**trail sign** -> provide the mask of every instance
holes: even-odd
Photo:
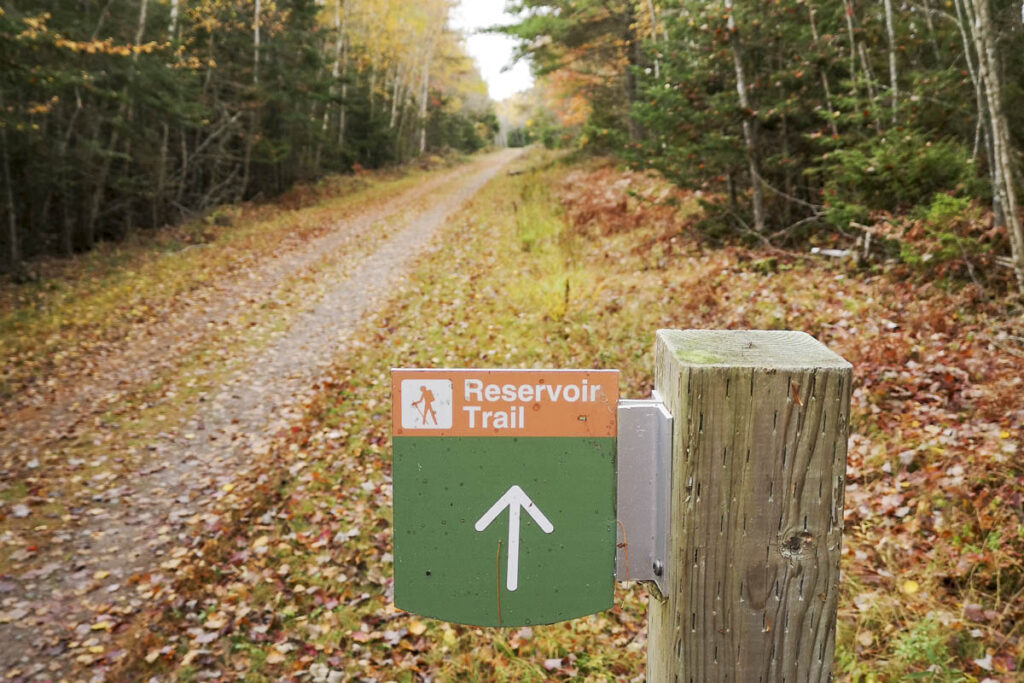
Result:
[[[612,606],[616,533],[615,508],[617,370],[436,370],[401,369],[392,371],[393,435],[395,605],[404,610],[448,621],[485,626],[516,626],[557,622],[604,610]]]

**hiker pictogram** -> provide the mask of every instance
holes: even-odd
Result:
[[[452,382],[447,379],[416,379],[403,380],[401,384],[401,423],[403,428],[414,429],[444,430],[452,428],[453,412],[453,404]]]
[[[420,386],[420,398],[412,403],[413,406],[420,405],[420,414],[425,426],[429,422],[437,426],[437,418],[433,408],[433,404],[435,400],[433,392],[425,386]]]

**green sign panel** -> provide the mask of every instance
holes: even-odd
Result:
[[[394,370],[393,374],[393,441],[395,604],[403,610],[447,621],[486,626],[517,626],[561,621],[608,609],[612,604],[616,532],[615,499],[617,372],[590,370]]]

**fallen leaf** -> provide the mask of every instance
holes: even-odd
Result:
[[[4,623],[8,623],[19,620],[28,615],[28,610],[23,608],[16,608],[5,612],[0,612],[0,624]]]
[[[208,630],[218,630],[224,627],[228,622],[228,616],[221,612],[217,612],[209,616],[203,624],[204,628]]]
[[[207,645],[213,642],[219,638],[219,633],[216,631],[206,631],[194,637],[194,642],[199,645]]]
[[[985,622],[985,617],[982,605],[974,603],[966,603],[964,606],[964,616],[967,620],[975,622]]]
[[[563,660],[562,658],[550,658],[544,660],[544,668],[548,671],[552,671],[561,667]]]

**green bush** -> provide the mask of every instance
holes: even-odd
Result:
[[[918,207],[910,214],[916,225],[907,234],[908,239],[901,243],[900,258],[904,263],[928,270],[948,270],[948,265],[955,262],[967,261],[984,253],[988,247],[969,232],[972,226],[979,223],[979,213],[969,198],[957,197],[942,193],[934,195],[929,204]]]
[[[872,212],[907,210],[929,202],[939,193],[960,192],[976,195],[981,183],[967,151],[958,143],[951,141],[930,142],[919,131],[896,132],[866,141],[854,147],[836,149],[824,155],[822,164],[810,173],[822,175],[826,205],[826,221],[839,227],[846,227],[852,221],[864,222]]]

